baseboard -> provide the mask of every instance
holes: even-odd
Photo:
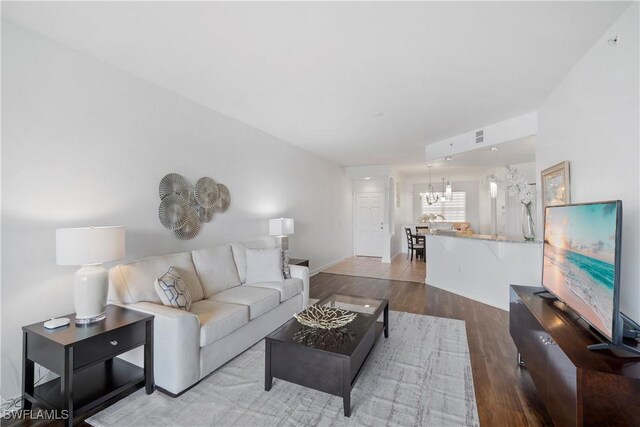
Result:
[[[313,276],[333,266],[342,262],[350,257],[351,256],[345,256],[338,259],[318,268],[311,270],[310,271],[310,276]]]

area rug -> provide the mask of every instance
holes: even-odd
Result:
[[[465,325],[464,321],[390,311],[390,338],[381,337],[352,391],[352,414],[350,418],[344,417],[341,398],[276,379],[270,392],[264,391],[264,341],[260,342],[219,369],[178,398],[172,398],[158,391],[149,396],[141,389],[88,419],[88,423],[96,427],[111,426],[347,426],[355,425],[376,426],[388,425],[451,426],[479,426]]]

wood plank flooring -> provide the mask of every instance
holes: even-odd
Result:
[[[310,297],[320,299],[332,293],[342,293],[370,297],[387,298],[390,302],[390,309],[400,311],[465,320],[471,359],[480,422],[482,426],[551,426],[552,422],[538,397],[531,379],[526,370],[522,370],[516,366],[516,350],[508,331],[508,312],[420,283],[322,273],[311,277]]]
[[[381,278],[395,280],[417,282],[424,283],[426,274],[426,263],[422,260],[415,260],[411,261],[406,259],[406,254],[398,254],[392,259],[391,263],[382,263],[380,258],[355,256],[348,258],[344,261],[325,270],[324,272],[329,273],[363,277]]]

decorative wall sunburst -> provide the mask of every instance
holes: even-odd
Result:
[[[197,236],[201,229],[201,225],[212,220],[215,213],[223,213],[229,208],[231,199],[230,192],[226,186],[215,182],[212,178],[206,177],[199,178],[194,188],[185,177],[176,173],[169,173],[162,178],[159,185],[159,193],[161,201],[159,208],[159,218],[162,225],[173,231],[175,236],[181,239],[191,239]]]

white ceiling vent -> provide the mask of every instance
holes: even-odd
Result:
[[[475,134],[475,142],[476,144],[484,142],[484,130],[477,130]]]

